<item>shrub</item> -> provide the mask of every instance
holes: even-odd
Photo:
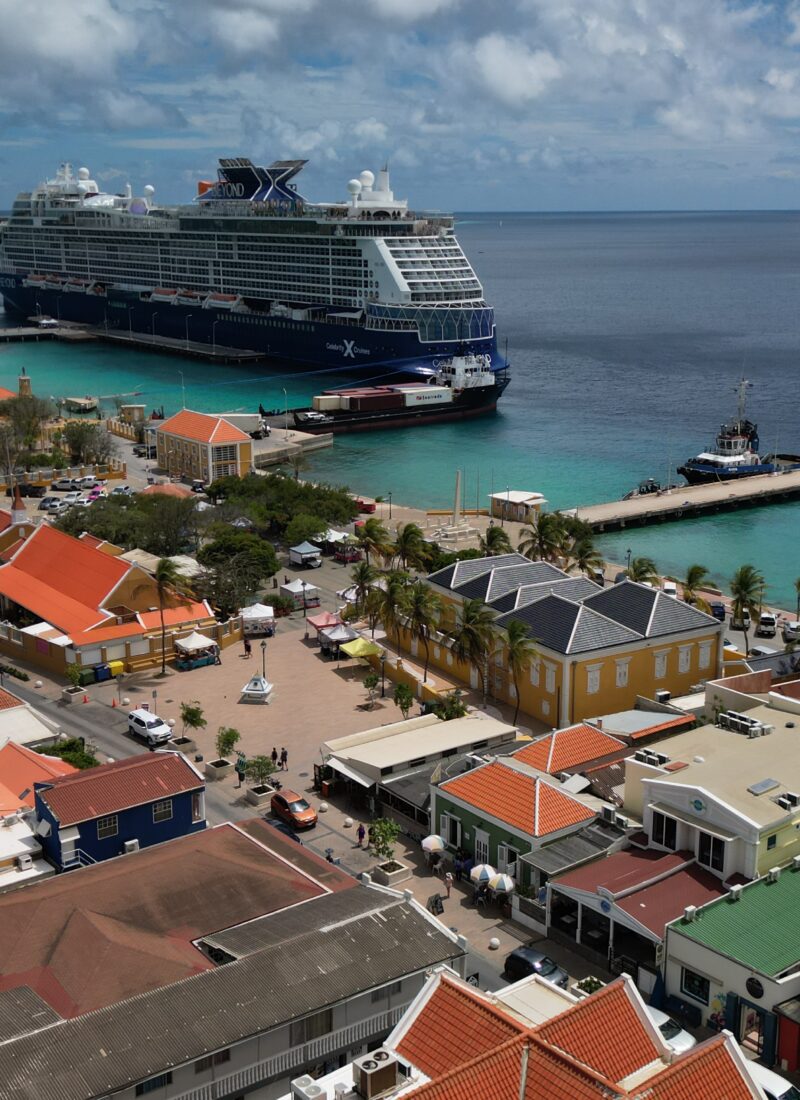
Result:
[[[258,787],[263,787],[267,785],[270,776],[276,771],[276,767],[272,760],[269,756],[261,755],[246,760],[245,771],[245,775],[250,779],[254,781],[254,785]]]
[[[467,714],[467,708],[462,698],[462,692],[456,688],[453,692],[449,693],[433,706],[433,712],[440,720],[447,721],[463,717]]]
[[[372,834],[371,847],[374,853],[382,860],[387,861],[394,859],[394,845],[401,829],[397,822],[387,819],[377,819],[371,823]]]
[[[82,670],[80,665],[76,663],[72,663],[67,666],[65,672],[68,680],[73,688],[78,688],[80,685],[81,672]]]
[[[67,763],[81,770],[85,770],[99,765],[98,759],[86,749],[83,739],[73,738],[38,747],[35,751],[39,754],[58,757]]]
[[[225,759],[233,750],[235,746],[240,740],[240,733],[236,728],[220,726],[215,741],[215,749],[218,759]]]
[[[398,683],[395,688],[393,694],[393,701],[400,709],[404,719],[407,719],[411,708],[414,702],[414,695],[412,689],[406,683]]]

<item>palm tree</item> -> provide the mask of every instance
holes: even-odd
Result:
[[[170,605],[170,599],[184,603],[188,602],[189,589],[185,578],[179,571],[174,562],[168,558],[161,558],[158,562],[153,575],[156,586],[161,628],[161,644],[162,654],[161,675],[166,676],[166,631],[164,615],[165,608]]]
[[[455,626],[446,632],[446,637],[450,640],[452,653],[456,660],[474,667],[482,681],[484,698],[487,693],[487,666],[495,640],[495,620],[493,611],[478,599],[466,599],[458,611]]]
[[[540,513],[535,519],[532,515],[526,521],[526,527],[522,529],[518,547],[519,552],[530,559],[554,562],[561,560],[564,553],[565,533],[562,517],[557,513]]]
[[[492,525],[488,527],[485,536],[481,536],[479,545],[482,555],[491,556],[512,553],[512,545],[507,531],[502,527]]]
[[[375,588],[375,592],[379,593],[380,601],[379,618],[387,635],[396,634],[403,611],[404,594],[408,583],[408,574],[396,571],[389,571],[384,574],[385,588]]]
[[[684,601],[708,613],[710,608],[706,600],[699,595],[699,591],[703,586],[709,572],[705,566],[698,564],[693,564],[687,570],[685,579],[681,582]]]
[[[367,596],[378,576],[378,571],[366,561],[356,563],[351,572],[351,576],[355,593],[355,607],[359,613],[363,609]]]
[[[415,523],[411,522],[404,524],[398,524],[394,548],[394,553],[399,559],[403,569],[407,569],[409,565],[415,568],[420,568],[424,563],[427,551],[422,529]]]
[[[511,673],[515,691],[515,710],[512,724],[516,724],[520,705],[519,676],[531,663],[539,658],[539,653],[534,642],[528,635],[528,626],[519,620],[511,619],[505,627],[505,637],[509,669]]]
[[[658,580],[658,573],[656,564],[651,558],[645,557],[637,557],[632,559],[626,573],[629,580],[642,584],[646,583],[652,585],[656,584]]]
[[[568,556],[573,566],[586,575],[591,575],[604,567],[604,561],[590,536],[582,536],[572,541],[568,551]]]
[[[756,617],[759,613],[763,597],[765,584],[763,576],[753,565],[747,564],[738,568],[730,582],[730,588],[732,599],[731,611],[734,621],[742,622],[745,644],[745,656],[749,651],[748,633],[745,617],[745,612],[751,619]]]
[[[356,539],[365,553],[367,563],[369,563],[371,553],[381,557],[387,557],[391,552],[391,543],[388,530],[381,521],[374,517],[369,517],[356,532]]]
[[[442,609],[441,599],[425,582],[418,580],[404,589],[403,611],[408,629],[412,639],[421,640],[425,648],[425,658],[423,680],[426,683],[429,660],[429,635],[438,623]]]

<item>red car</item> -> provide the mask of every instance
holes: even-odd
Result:
[[[377,508],[376,502],[368,502],[360,498],[359,497],[356,501],[359,513],[370,514],[376,513]]]
[[[317,823],[318,815],[305,798],[295,792],[284,788],[281,792],[273,794],[271,801],[271,810],[273,814],[296,829],[313,828]]]

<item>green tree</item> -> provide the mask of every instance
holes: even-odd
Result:
[[[463,717],[467,714],[467,707],[463,700],[462,694],[460,690],[456,688],[453,692],[448,693],[437,702],[433,707],[433,711],[440,720],[447,721]]]
[[[519,620],[513,619],[506,624],[504,631],[508,664],[515,690],[515,709],[513,719],[513,725],[517,722],[520,704],[520,676],[529,667],[531,663],[539,658],[539,653],[533,640],[530,639],[527,625]]]
[[[255,788],[261,790],[269,785],[268,780],[277,769],[270,756],[260,755],[248,759],[245,764],[245,775],[253,781]]]
[[[566,534],[563,518],[559,513],[541,513],[537,516],[531,516],[521,530],[518,551],[530,559],[558,563],[564,556]]]
[[[81,464],[106,463],[116,450],[115,440],[99,422],[83,420],[81,421],[68,421],[62,430],[62,439],[68,450],[73,461]]]
[[[15,453],[33,449],[40,440],[43,425],[54,415],[54,407],[50,401],[33,396],[16,396],[0,402],[0,416],[9,430],[9,438]]]
[[[478,599],[466,599],[458,610],[455,626],[444,635],[450,640],[452,653],[455,659],[474,668],[482,683],[484,700],[488,690],[488,664],[495,641],[495,620],[493,611]]]
[[[290,547],[298,545],[306,541],[317,542],[321,536],[325,534],[329,526],[328,522],[321,517],[299,512],[287,525],[284,535],[286,545]]]
[[[203,709],[197,700],[191,701],[183,701],[180,705],[180,718],[182,725],[182,734],[185,739],[187,729],[194,732],[206,728],[207,724]]]
[[[604,567],[604,560],[595,545],[591,536],[583,536],[570,542],[567,551],[568,558],[572,566],[576,568],[583,574],[590,575]]]
[[[657,567],[654,561],[648,557],[640,556],[632,559],[628,568],[625,572],[629,580],[642,584],[646,583],[652,585],[657,584],[659,578]]]
[[[396,635],[402,614],[404,595],[409,579],[407,574],[396,571],[388,571],[383,575],[384,583],[383,588],[375,588],[378,616],[387,635],[391,636]]]
[[[380,675],[374,670],[367,673],[364,678],[363,683],[364,687],[368,694],[368,704],[370,709],[372,709],[374,702],[375,691],[380,681]]]
[[[407,720],[411,708],[414,702],[414,695],[410,686],[404,683],[397,683],[394,689],[393,696],[393,701],[400,709],[404,720]]]
[[[400,831],[400,825],[392,820],[383,818],[376,820],[371,823],[372,836],[371,847],[374,854],[384,861],[391,861],[394,857],[394,846]]]
[[[681,583],[684,601],[708,613],[710,609],[707,601],[699,595],[699,591],[703,586],[708,576],[709,572],[707,568],[700,564],[693,564],[687,568],[686,576]]]
[[[167,558],[162,558],[158,562],[154,572],[161,628],[161,648],[162,652],[161,675],[166,676],[166,629],[164,615],[165,608],[176,602],[185,604],[189,602],[189,589],[186,579],[178,570],[174,562]]]
[[[438,595],[423,581],[417,581],[405,588],[403,599],[403,611],[406,625],[413,640],[422,641],[425,651],[423,682],[427,681],[429,661],[429,641],[430,633],[437,626],[442,610],[442,603]]]
[[[421,528],[415,523],[411,522],[404,524],[398,524],[395,537],[394,552],[404,571],[410,567],[418,569],[424,566],[428,551],[428,547]]]
[[[232,727],[219,726],[215,741],[215,749],[218,760],[224,760],[231,754],[241,738],[239,731]]]
[[[389,557],[392,552],[392,546],[388,530],[380,520],[373,516],[366,520],[362,526],[357,529],[356,536],[357,543],[365,553],[366,562],[369,563],[371,554],[377,557],[384,558]]]
[[[355,563],[351,571],[352,586],[355,590],[355,604],[356,610],[359,614],[363,611],[367,597],[378,577],[378,571],[367,561]]]
[[[745,611],[752,620],[759,615],[764,593],[765,584],[763,576],[752,564],[746,564],[739,567],[730,581],[730,589],[732,600],[731,610],[734,621],[742,621],[745,644],[745,656],[749,653],[748,629],[745,624]]]
[[[230,618],[234,616],[256,596],[261,583],[260,568],[247,553],[235,555],[226,562],[204,570],[193,582],[195,591],[209,602],[215,610],[224,618]],[[277,608],[276,601],[279,597],[270,597],[272,604]]]
[[[200,564],[209,568],[217,567],[230,568],[232,560],[236,559],[237,567],[246,569],[260,581],[272,576],[278,571],[279,565],[273,546],[268,542],[252,532],[227,529],[218,533],[214,539],[203,546],[196,556]]]
[[[508,533],[503,527],[491,525],[487,529],[485,535],[480,537],[479,543],[481,552],[486,556],[494,556],[511,553],[512,547]]]

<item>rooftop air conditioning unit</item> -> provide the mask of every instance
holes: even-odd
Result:
[[[669,763],[670,757],[666,754],[660,753],[656,753],[655,755],[660,766],[661,765],[665,765]]]
[[[629,822],[627,818],[622,816],[615,816],[615,824],[618,828],[623,829],[627,829],[629,826]]]
[[[688,923],[693,922],[696,918],[697,911],[697,907],[693,905],[685,906],[684,913],[684,921]]]
[[[761,726],[749,726],[746,731],[748,738],[751,739],[758,738],[762,736],[763,731]]]
[[[126,854],[134,852],[139,850],[140,846],[138,839],[131,839],[124,842],[124,853]]]
[[[739,901],[743,890],[743,886],[741,884],[737,884],[730,887],[729,892],[730,901],[733,902]]]
[[[17,823],[20,819],[20,815],[15,812],[5,815],[2,819],[2,823],[4,827],[8,827],[12,826]]]
[[[768,870],[766,878],[768,883],[777,883],[779,879],[780,875],[780,867],[774,867]]]
[[[792,792],[787,792],[786,797],[792,806],[796,806],[800,805],[800,794]]]
[[[292,1100],[324,1100],[327,1096],[326,1090],[321,1086],[310,1076],[305,1075],[292,1081],[290,1085]]]
[[[388,1051],[379,1049],[353,1061],[354,1082],[356,1093],[365,1100],[371,1100],[396,1087],[398,1079],[398,1064],[396,1058]]]
[[[32,869],[33,865],[33,860],[30,854],[25,853],[16,857],[16,862],[18,870],[25,871]]]
[[[797,855],[792,858],[792,866],[794,871],[800,870],[800,855]]]
[[[788,810],[792,808],[792,804],[786,796],[779,796],[776,800],[779,807],[784,810]]]
[[[761,724],[761,732],[762,736],[766,736],[774,732],[775,727],[771,724]]]
[[[646,762],[647,758],[649,754],[643,750],[637,750],[634,754],[634,760],[638,762]]]
[[[671,691],[664,689],[655,691],[655,698],[656,702],[661,703],[666,703],[670,701],[671,697]]]
[[[616,811],[614,807],[610,806],[603,806],[602,811],[602,820],[614,824],[616,823]]]

